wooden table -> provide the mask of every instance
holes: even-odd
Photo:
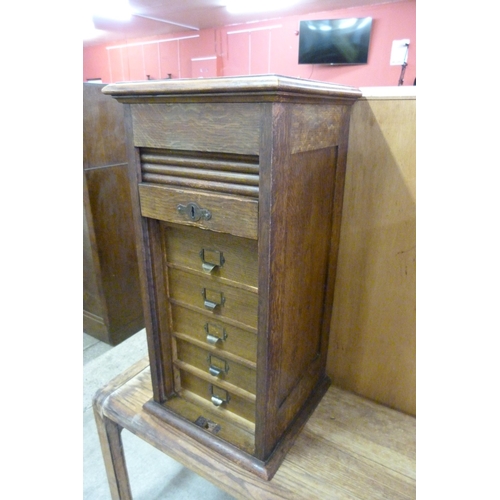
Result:
[[[152,391],[148,358],[144,358],[99,391],[94,398],[94,411],[112,499],[132,499],[121,439],[121,430],[124,428],[239,499],[360,499],[412,499],[416,497],[416,467],[415,418],[387,408],[335,387],[330,388],[298,437],[272,481],[265,481],[244,470],[144,411],[142,405],[152,397]]]

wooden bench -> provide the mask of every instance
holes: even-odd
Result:
[[[415,418],[390,409],[332,386],[328,391],[298,437],[272,481],[265,481],[244,470],[143,410],[144,403],[152,398],[152,393],[148,358],[144,358],[96,393],[94,400],[94,412],[112,498],[123,500],[132,499],[121,439],[121,429],[126,429],[238,499],[362,499],[371,500],[416,499],[416,467]]]

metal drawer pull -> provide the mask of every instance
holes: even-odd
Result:
[[[208,309],[214,312],[215,308],[220,304],[212,302],[206,299],[205,298],[204,305],[207,309]]]
[[[212,324],[207,322],[204,327],[206,334],[206,339],[209,344],[214,345],[220,342],[223,342],[228,338],[225,328]]]
[[[218,407],[222,405],[225,401],[218,396],[212,395],[211,398],[212,403],[216,406]]]
[[[216,345],[219,341],[222,341],[222,339],[216,336],[210,335],[212,334],[207,334],[206,339],[208,343],[212,345]]]
[[[227,391],[214,386],[213,384],[210,384],[210,392],[211,400],[214,405],[218,407],[225,403],[229,403],[230,397]],[[213,390],[216,389],[216,391]]]
[[[217,306],[223,306],[225,302],[225,299],[222,292],[217,292],[203,287],[202,294],[204,301],[204,306],[208,309],[213,312]]]
[[[202,270],[207,273],[210,274],[217,266],[218,265],[212,264],[208,264],[210,263],[203,262],[202,265]]]
[[[190,202],[185,205],[179,204],[177,206],[177,210],[180,214],[185,215],[192,221],[197,221],[201,219],[206,220],[210,220],[212,216],[211,212],[207,209],[201,208],[196,202]]]
[[[216,376],[216,377],[223,373],[223,370],[214,366],[210,366],[209,368],[209,372],[212,376]]]
[[[200,252],[200,257],[202,261],[202,270],[207,273],[210,274],[214,269],[218,267],[222,267],[225,261],[224,256],[223,258],[223,253],[217,250],[203,249]]]
[[[208,370],[211,375],[217,377],[224,374],[227,374],[229,370],[229,366],[226,360],[216,357],[209,353],[207,359],[209,366]]]

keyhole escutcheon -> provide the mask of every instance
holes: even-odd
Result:
[[[195,222],[201,219],[206,220],[210,220],[212,216],[211,212],[207,209],[201,208],[196,202],[190,202],[185,205],[181,204],[177,205],[177,209],[178,213],[185,215],[189,219],[194,222]]]

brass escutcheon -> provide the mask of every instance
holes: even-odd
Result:
[[[196,202],[190,202],[185,205],[179,204],[177,206],[177,211],[181,214],[185,215],[192,221],[197,221],[201,219],[206,220],[210,220],[212,215],[208,209],[201,208]]]

